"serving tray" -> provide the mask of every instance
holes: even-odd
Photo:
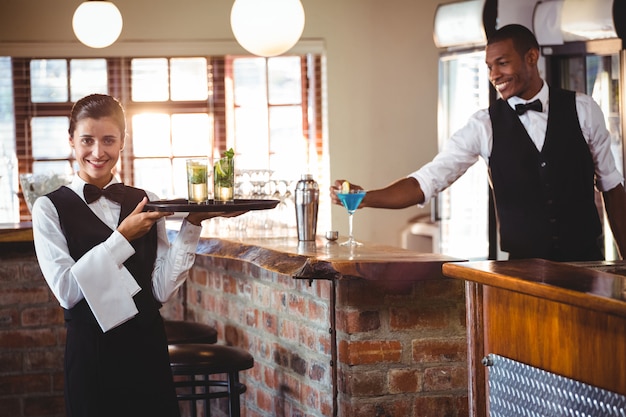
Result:
[[[212,199],[206,204],[189,204],[187,199],[177,199],[173,200],[157,200],[149,202],[144,206],[144,211],[188,212],[229,212],[274,209],[280,201],[271,199],[267,200],[259,199],[236,199],[231,203],[215,203]]]

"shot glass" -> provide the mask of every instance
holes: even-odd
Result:
[[[234,158],[223,157],[215,161],[214,166],[213,178],[214,180],[214,203],[234,203]]]
[[[188,189],[188,200],[190,204],[194,203],[199,204],[207,204],[209,200],[209,170],[210,164],[208,158],[195,158],[186,160],[187,179]]]

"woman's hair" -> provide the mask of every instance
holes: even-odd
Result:
[[[530,49],[539,49],[538,41],[533,33],[529,29],[522,25],[518,24],[508,24],[499,29],[490,36],[488,40],[487,45],[511,39],[513,42],[514,48],[522,58]]]
[[[126,123],[124,109],[118,100],[108,95],[100,94],[92,94],[82,98],[75,103],[72,109],[70,117],[69,133],[72,137],[77,123],[81,120],[88,118],[99,119],[105,117],[110,117],[115,121],[119,128],[123,139],[126,133]]]

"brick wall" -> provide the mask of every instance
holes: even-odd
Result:
[[[464,285],[459,281],[440,278],[428,281],[392,280],[373,281],[345,278],[332,283],[325,280],[306,281],[263,269],[242,261],[208,256],[198,256],[187,285],[186,308],[188,319],[211,324],[217,328],[221,343],[238,346],[250,351],[255,358],[255,367],[241,375],[249,390],[242,397],[245,417],[304,416],[317,417],[333,415],[333,361],[336,365],[338,416],[463,417],[468,415]],[[336,341],[330,336],[335,329]],[[336,305],[331,304],[334,292]],[[337,346],[334,358],[333,343]]]
[[[37,264],[32,244],[12,244],[0,244],[0,416],[13,417],[49,417],[64,416],[63,384],[63,360],[65,333],[62,311],[49,289]]]

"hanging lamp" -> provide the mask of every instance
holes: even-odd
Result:
[[[100,0],[89,0],[80,4],[74,13],[72,23],[74,32],[79,41],[88,46],[94,48],[102,48],[107,47],[114,43],[118,38],[122,30],[123,22],[121,14],[119,10],[112,2]]]
[[[303,32],[305,21],[304,9],[300,0],[235,0],[231,10],[231,28],[236,39],[243,48],[255,55],[267,57],[279,55],[291,49],[298,41]]]

